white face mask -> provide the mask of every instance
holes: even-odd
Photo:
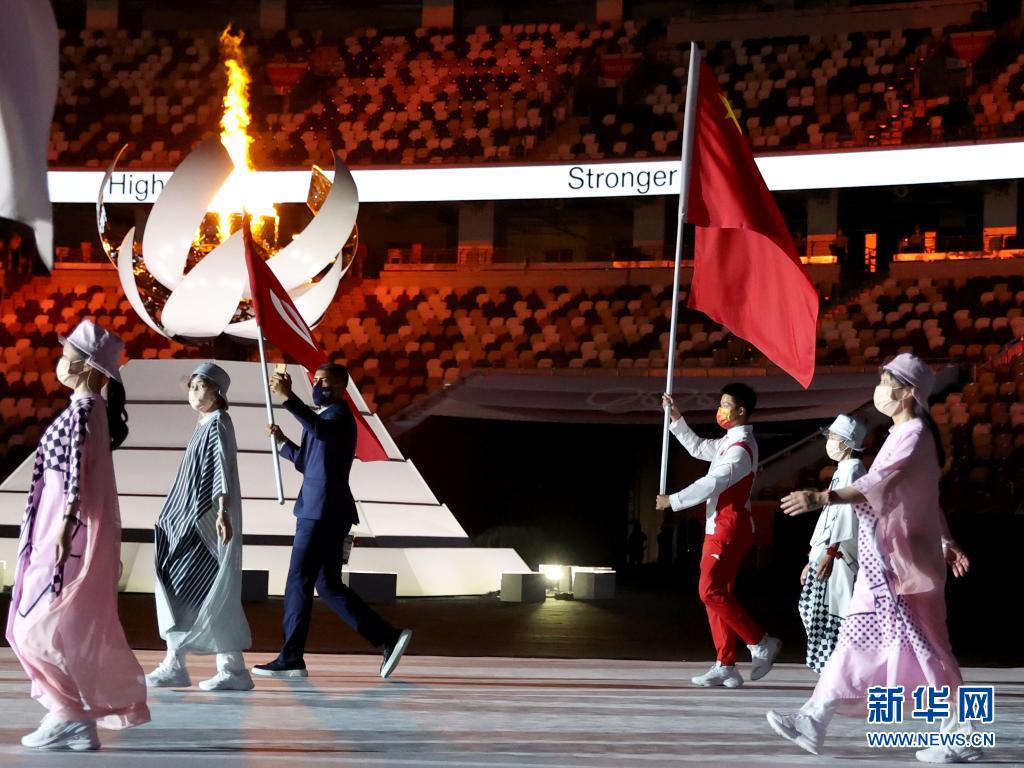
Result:
[[[72,361],[66,357],[62,356],[59,360],[56,367],[56,376],[59,382],[70,389],[76,389],[88,374],[84,369],[77,372],[71,372]],[[80,364],[75,367],[81,367]]]
[[[893,397],[894,387],[890,385],[879,384],[874,390],[873,401],[875,408],[881,413],[892,418],[901,408],[901,401]]]
[[[214,388],[204,383],[199,383],[198,386],[190,385],[188,392],[188,401],[191,408],[200,413],[206,413],[210,411],[216,399],[216,392]]]
[[[845,458],[848,449],[843,441],[838,439],[829,438],[826,443],[826,452],[829,458],[835,461],[839,461]]]

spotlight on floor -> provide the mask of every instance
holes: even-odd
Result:
[[[572,591],[572,573],[571,566],[556,564],[540,564],[539,571],[544,574],[550,589],[557,593],[567,593]]]

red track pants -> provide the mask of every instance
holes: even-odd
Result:
[[[700,566],[699,595],[706,608],[713,641],[716,649],[718,661],[725,666],[736,664],[735,643],[737,635],[747,645],[759,643],[764,633],[737,600],[733,593],[736,577],[743,559],[753,542],[753,534],[747,526],[739,526],[725,537],[717,534],[707,535],[704,541]]]

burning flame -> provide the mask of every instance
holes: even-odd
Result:
[[[224,111],[221,121],[221,142],[232,159],[235,169],[218,192],[211,203],[210,210],[217,218],[218,235],[221,243],[229,237],[233,218],[239,220],[244,210],[252,214],[254,231],[265,228],[268,222],[276,234],[278,215],[272,201],[262,194],[256,182],[250,151],[253,139],[246,133],[251,120],[249,109],[249,87],[251,79],[245,67],[242,47],[243,34],[232,35],[228,26],[220,36],[220,48],[228,80],[228,88],[223,101]]]
[[[248,73],[243,64],[243,54],[241,49],[242,35],[232,36],[229,29],[225,29],[220,38],[220,44],[228,79],[228,89],[223,100],[224,112],[221,121],[221,142],[227,150],[237,168],[252,169],[249,150],[252,140],[246,132],[250,122],[248,89],[251,81]]]

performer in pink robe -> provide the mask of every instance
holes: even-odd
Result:
[[[128,644],[118,617],[117,590],[121,569],[120,554],[121,527],[111,450],[128,436],[118,361],[124,343],[115,335],[87,320],[78,325],[66,342],[56,373],[62,384],[74,390],[70,404],[47,429],[38,446],[21,536],[6,636],[31,681],[31,694],[48,712],[37,731],[22,738],[23,745],[39,749],[97,750],[96,725],[117,729],[149,722],[143,671]],[[106,401],[98,394],[109,380],[110,423]]]
[[[934,375],[926,364],[910,354],[901,354],[883,368],[882,379],[873,396],[876,408],[895,422],[869,471],[845,490],[796,492],[783,499],[783,512],[794,516],[831,503],[854,503],[859,525],[859,568],[847,617],[840,630],[837,646],[826,664],[810,700],[795,714],[768,712],[768,720],[775,732],[816,755],[823,744],[828,724],[835,714],[866,716],[867,688],[903,686],[908,695],[918,686],[950,687],[951,713],[941,724],[942,732],[971,731],[971,722],[959,724],[955,711],[957,687],[964,682],[949,641],[944,590],[947,562],[958,577],[966,574],[970,562],[951,537],[939,500],[939,479],[946,459],[928,410],[928,398],[934,386]],[[933,747],[916,753],[921,762],[954,763],[980,759],[980,748]]]

